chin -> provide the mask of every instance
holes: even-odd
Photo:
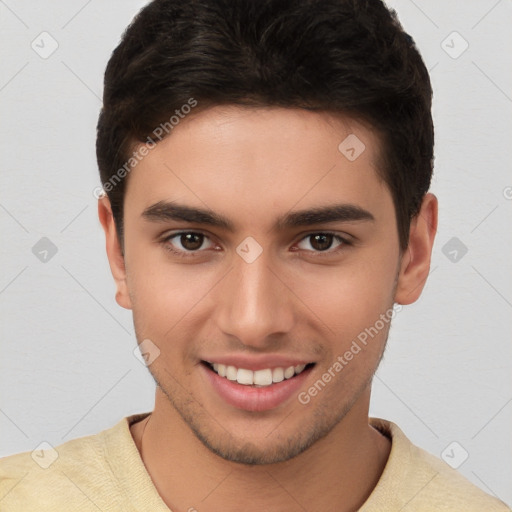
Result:
[[[287,422],[287,418],[272,431],[260,440],[257,444],[253,441],[248,441],[247,437],[254,439],[262,432],[255,432],[253,436],[242,437],[236,432],[229,432],[227,423],[221,424],[203,410],[198,412],[189,402],[185,407],[177,407],[173,404],[175,409],[199,441],[211,452],[225,460],[249,466],[275,464],[288,461],[302,454],[312,447],[316,442],[329,435],[333,429],[337,426],[350,410],[352,404],[348,404],[340,410],[334,413],[331,406],[323,410],[309,411],[309,418],[301,411],[302,417],[300,423],[291,425],[291,420]]]
[[[289,438],[280,442],[269,443],[265,446],[258,445],[240,440],[235,440],[231,437],[213,440],[199,431],[192,429],[197,438],[213,453],[225,460],[245,465],[269,465],[287,461],[299,455],[305,451],[317,441],[322,436],[301,436],[298,438]]]

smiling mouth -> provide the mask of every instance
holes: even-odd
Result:
[[[295,377],[311,367],[316,363],[302,364],[295,366],[267,368],[253,371],[248,369],[240,368],[231,365],[227,365],[202,361],[202,364],[221,377],[233,382],[246,386],[255,387],[267,387]]]

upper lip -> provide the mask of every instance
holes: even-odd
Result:
[[[207,362],[221,364],[255,371],[264,369],[280,367],[286,368],[292,366],[305,365],[315,362],[301,358],[274,354],[276,355],[249,356],[247,355],[232,355],[205,357],[203,360]]]

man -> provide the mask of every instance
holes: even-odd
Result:
[[[368,416],[372,378],[383,355],[392,319],[403,306],[417,301],[427,278],[437,222],[437,199],[429,192],[433,155],[430,79],[414,43],[380,1],[156,0],[144,8],[127,30],[107,66],[103,107],[98,124],[97,153],[103,191],[97,204],[119,305],[132,310],[137,340],[157,387],[154,411],[126,418],[109,430],[56,447],[60,457],[46,470],[34,465],[29,453],[8,457],[0,463],[2,511],[67,510],[233,511],[241,508],[251,511],[505,511],[509,507],[476,488],[444,463],[411,444],[396,424]]]

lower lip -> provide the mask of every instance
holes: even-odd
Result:
[[[309,367],[299,374],[289,379],[282,380],[282,382],[263,387],[255,387],[239,384],[235,381],[231,381],[226,378],[220,376],[202,363],[200,366],[212,386],[225,402],[235,407],[243,410],[256,412],[269,410],[277,407],[285,402],[293,396],[297,394],[313,367]]]

